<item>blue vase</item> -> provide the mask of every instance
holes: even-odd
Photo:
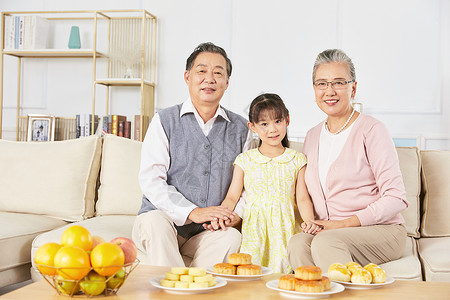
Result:
[[[68,46],[71,49],[79,49],[81,48],[81,44],[79,31],[79,27],[77,26],[72,26],[71,29]]]

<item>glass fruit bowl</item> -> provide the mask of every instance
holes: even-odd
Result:
[[[70,274],[79,274],[79,272],[86,272],[86,268],[58,268],[44,265],[36,264],[37,270],[50,285],[55,289],[58,294],[72,297],[76,295],[79,295],[87,297],[106,296],[115,295],[120,288],[124,283],[130,273],[136,268],[140,261],[137,258],[134,262],[118,266],[102,267],[102,274],[112,274],[104,276],[97,273],[96,268],[90,267],[88,274],[81,279],[78,280],[68,279]],[[55,275],[47,275],[52,273]]]

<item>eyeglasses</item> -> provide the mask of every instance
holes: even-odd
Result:
[[[322,80],[318,80],[313,83],[315,87],[321,90],[324,90],[328,88],[328,84],[331,84],[332,88],[336,89],[334,90],[344,89],[348,83],[350,83],[354,81],[352,80],[347,81],[345,80],[336,80],[328,82],[329,81]]]

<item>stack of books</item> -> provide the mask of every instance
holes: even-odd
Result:
[[[92,114],[77,114],[76,117],[76,138],[78,138],[91,135],[96,133],[98,127],[99,119],[97,115],[94,116],[94,130],[92,133]]]
[[[102,124],[102,135],[109,134],[113,134],[122,137],[131,139],[132,137],[131,133],[132,129],[132,122],[127,120],[127,117],[122,115],[109,115],[103,117]],[[136,127],[140,126],[139,120],[136,124],[136,119],[138,120],[139,115],[135,115],[135,127],[134,138],[139,141],[139,134],[136,135]]]
[[[19,16],[5,15],[4,48],[7,50],[46,49],[49,29],[49,24],[46,19],[37,15],[21,15]]]

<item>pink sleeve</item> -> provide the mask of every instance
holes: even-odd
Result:
[[[388,221],[405,209],[408,205],[406,198],[406,193],[399,165],[398,156],[393,142],[387,129],[383,123],[377,121],[367,132],[365,138],[365,149],[368,161],[372,169],[381,197],[376,201],[372,203],[366,208],[356,213],[360,221],[362,226],[377,224],[382,224]]]

